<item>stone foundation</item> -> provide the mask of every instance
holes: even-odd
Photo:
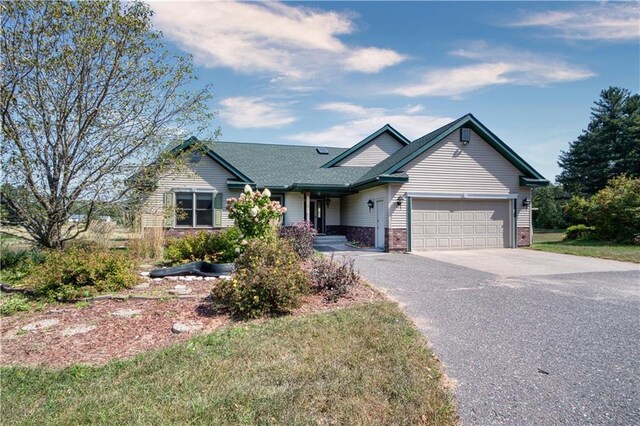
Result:
[[[518,227],[517,230],[517,246],[520,247],[525,246],[529,246],[531,243],[531,229],[528,227]]]
[[[389,252],[392,251],[400,251],[404,252],[407,251],[407,230],[404,228],[385,228],[385,251]]]
[[[344,232],[348,241],[357,241],[361,243],[366,245],[375,246],[375,227],[363,227],[347,226],[343,226]]]

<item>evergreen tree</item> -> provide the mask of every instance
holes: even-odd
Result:
[[[640,95],[632,95],[628,90],[616,87],[611,87],[601,92],[600,98],[592,109],[591,120],[586,130],[574,141],[570,143],[568,150],[561,153],[558,163],[563,170],[556,180],[570,193],[593,194],[605,187],[609,180],[622,174],[634,177],[640,176]]]

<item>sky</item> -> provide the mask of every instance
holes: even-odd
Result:
[[[160,1],[151,3],[156,28],[162,31],[170,51],[193,55],[198,86],[210,85],[214,96],[209,107],[219,113],[210,127],[222,130],[219,140],[228,141],[350,147],[387,123],[412,140],[470,112],[549,180],[553,181],[560,171],[556,158],[588,125],[592,104],[608,86],[618,86],[640,93],[640,2],[206,2]]]

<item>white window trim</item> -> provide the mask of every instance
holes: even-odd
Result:
[[[177,194],[182,193],[192,193],[192,207],[191,211],[193,212],[191,226],[187,225],[178,225],[177,221],[178,221],[176,213],[174,214],[173,221],[174,228],[187,228],[185,229],[193,228],[210,229],[215,228],[215,197],[219,191],[203,188],[173,188],[171,192],[174,192],[176,211],[178,208]],[[211,194],[212,209],[211,210],[211,225],[196,225],[197,215],[197,209],[196,194],[201,194],[204,193]]]

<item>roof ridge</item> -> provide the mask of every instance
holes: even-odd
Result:
[[[206,140],[205,143],[212,143],[235,144],[249,145],[274,146],[295,147],[306,148],[310,148],[314,149],[324,147],[324,148],[339,149],[347,149],[349,148],[342,147],[322,145],[298,145],[294,144],[274,143],[249,142],[237,141],[228,141],[210,140]]]

